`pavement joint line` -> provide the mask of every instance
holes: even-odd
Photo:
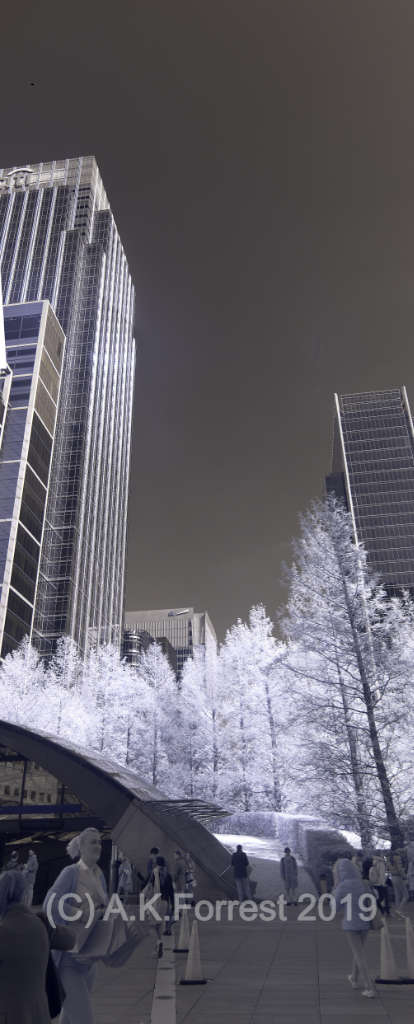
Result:
[[[176,1024],[176,983],[175,960],[173,949],[174,936],[163,936],[163,954],[158,962],[154,990],[151,1012],[151,1024]]]
[[[259,1006],[263,993],[264,993],[266,984],[275,961],[281,946],[283,936],[283,932],[281,931],[277,933],[277,939],[273,953],[273,954],[269,960],[268,966],[263,980],[263,984],[259,992],[254,1006],[252,1011],[251,1024],[253,1024],[255,1016],[258,1011]]]

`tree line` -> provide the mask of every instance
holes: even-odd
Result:
[[[145,778],[170,796],[198,797],[217,802],[231,811],[268,809],[317,814],[335,826],[357,831],[366,847],[378,836],[390,837],[394,847],[402,845],[404,820],[409,816],[414,794],[413,713],[414,645],[414,607],[409,594],[390,597],[369,567],[364,549],[354,543],[349,515],[333,497],[314,503],[301,520],[301,534],[293,544],[292,562],[285,570],[288,597],[274,624],[261,603],[252,608],[245,623],[240,619],[229,629],[219,650],[196,648],[178,683],[162,650],[155,643],[139,656],[136,668],[121,660],[116,646],[92,647],[84,664],[72,640],[62,637],[50,662],[44,665],[27,639],[4,661],[0,673],[0,704],[4,718],[49,732],[95,750]]]

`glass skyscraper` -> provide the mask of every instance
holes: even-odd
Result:
[[[126,259],[94,157],[83,157],[0,171],[0,254],[5,304],[49,300],[67,339],[62,373],[60,406],[57,420],[35,606],[33,640],[44,654],[50,652],[58,635],[71,635],[85,651],[90,637],[120,642],[123,622],[126,528],[135,354],[133,335],[134,291]]]
[[[335,396],[335,415],[332,472],[327,478],[327,489],[344,499],[352,517],[356,539],[364,544],[370,562],[391,595],[407,588],[414,593],[414,437],[413,424],[406,389],[402,387],[385,391]]]
[[[0,440],[0,657],[4,657],[17,646],[24,636],[32,632],[39,566],[52,455],[65,339],[61,328],[48,301],[13,305],[4,308],[4,327],[8,373],[0,379],[0,389],[3,401],[3,428]]]

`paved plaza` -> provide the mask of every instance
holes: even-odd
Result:
[[[167,953],[159,962],[154,956],[152,938],[144,941],[128,964],[120,970],[100,969],[95,998],[97,1024],[240,1024],[344,1024],[412,1024],[414,1017],[414,986],[378,986],[378,999],[367,1000],[351,988],[347,980],[350,969],[349,951],[339,923],[296,922],[297,909],[290,908],[287,923],[204,923],[199,925],[202,964],[208,983],[204,986],[181,987],[178,983],[184,974],[186,955]],[[396,920],[391,923],[391,934],[398,965],[404,974],[405,952],[403,924]],[[369,935],[368,958],[373,976],[379,972],[380,940],[377,933]],[[154,1000],[154,983],[170,980],[172,968],[175,999],[163,992]]]
[[[202,964],[207,983],[203,986],[181,986],[179,982],[185,971],[186,955],[172,952],[173,942],[167,940],[164,958],[156,961],[152,936],[145,939],[130,962],[119,971],[100,968],[95,997],[97,1024],[363,1024],[412,1024],[414,1017],[414,986],[378,986],[378,998],[369,1000],[350,987],[347,976],[350,972],[350,953],[338,919],[332,922],[296,920],[301,908],[287,908],[287,921],[243,923],[236,916],[234,921],[199,923],[199,932]],[[259,898],[275,897],[280,889],[277,863],[253,861],[260,887]],[[390,923],[391,938],[398,966],[402,974],[406,973],[404,921],[394,916]],[[380,936],[373,931],[368,938],[367,953],[372,975],[378,975],[380,962]],[[312,887],[305,872],[300,871],[301,891],[310,891]],[[414,905],[410,904],[410,915],[414,920]]]

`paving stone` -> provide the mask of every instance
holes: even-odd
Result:
[[[348,985],[347,978],[350,968],[350,952],[339,921],[311,923],[298,922],[294,913],[288,922],[267,924],[263,922],[211,922],[199,924],[201,955],[205,976],[210,979],[204,987],[176,987],[177,1024],[414,1024],[414,987],[379,987],[379,998],[368,1001]],[[127,966],[119,970],[99,969],[95,998],[96,1024],[151,1024],[151,1010],[157,962],[152,954],[153,938],[143,941]],[[367,944],[368,963],[373,976],[378,973],[380,945],[378,936],[371,935]],[[391,922],[391,937],[402,969],[404,964],[404,942],[400,922]],[[185,971],[186,958],[175,955],[177,982]]]

